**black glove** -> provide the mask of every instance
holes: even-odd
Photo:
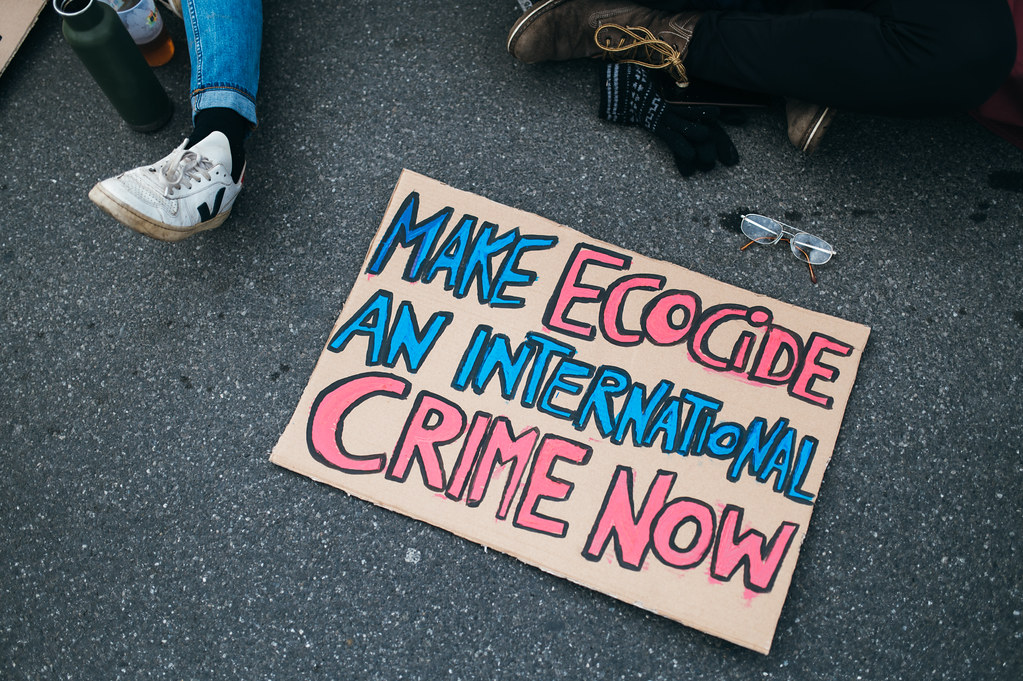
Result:
[[[613,63],[607,65],[602,85],[599,116],[605,120],[624,125],[640,125],[663,140],[672,151],[678,169],[683,176],[691,176],[696,170],[709,171],[719,162],[726,166],[735,165],[739,159],[737,150],[720,124],[721,112],[717,106],[690,106],[682,107],[669,105],[658,93],[656,85],[646,69],[634,64]]]

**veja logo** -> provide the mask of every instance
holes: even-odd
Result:
[[[209,207],[207,203],[200,204],[197,209],[201,220],[203,223],[219,213],[223,197],[226,189],[222,187],[216,195],[212,210]]]

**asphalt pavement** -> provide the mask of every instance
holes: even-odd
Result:
[[[119,120],[61,36],[59,17],[48,7],[0,83],[0,679],[609,679],[672,680],[1023,679],[1023,216],[1023,153],[962,115],[905,121],[840,113],[813,157],[791,147],[779,105],[754,111],[746,124],[728,128],[741,156],[739,164],[683,180],[665,148],[642,129],[614,126],[597,118],[598,63],[522,65],[505,53],[505,36],[520,11],[516,1],[266,2],[258,129],[248,143],[247,185],[225,226],[177,244],[159,243],[119,226],[89,203],[86,193],[98,179],[164,156],[188,134],[188,63],[180,21],[169,20],[179,53],[157,73],[177,106],[170,124],[154,134],[135,133]],[[873,328],[769,656],[760,655],[560,579],[513,559],[278,468],[268,461],[339,313],[403,167],[571,227],[583,233],[796,305]],[[785,248],[739,253],[738,216],[752,209],[828,238],[839,251],[815,287]]]

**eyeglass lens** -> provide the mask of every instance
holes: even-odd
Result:
[[[823,264],[829,261],[834,253],[834,249],[826,242],[819,238],[813,235],[805,233],[799,233],[792,236],[790,240],[791,251],[800,259],[811,264]]]
[[[782,236],[784,230],[780,223],[770,218],[759,215],[747,215],[743,217],[741,225],[742,232],[750,239],[764,244],[772,244],[777,243]]]

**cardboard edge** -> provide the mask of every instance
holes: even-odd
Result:
[[[14,46],[10,53],[0,65],[0,78],[11,63],[23,44],[28,35],[37,22],[49,0],[40,0],[38,7],[30,17],[29,23],[24,28],[20,36],[14,44]],[[27,2],[27,0],[19,0],[19,2]]]
[[[395,508],[381,501],[366,497],[334,484],[319,475],[318,469],[288,466],[275,459],[276,447],[270,458],[272,463],[292,473],[309,479],[328,488],[327,493],[338,491],[350,497],[405,518],[409,518],[429,525],[470,543],[508,556],[524,564],[571,583],[588,591],[599,594],[681,625],[692,631],[713,637],[766,656],[770,653],[777,627],[776,622],[765,642],[757,640],[748,640],[716,627],[697,626],[641,602],[632,602],[592,586],[554,568],[541,565],[515,552],[497,548],[437,524],[424,516]],[[800,549],[805,532],[800,538]]]

